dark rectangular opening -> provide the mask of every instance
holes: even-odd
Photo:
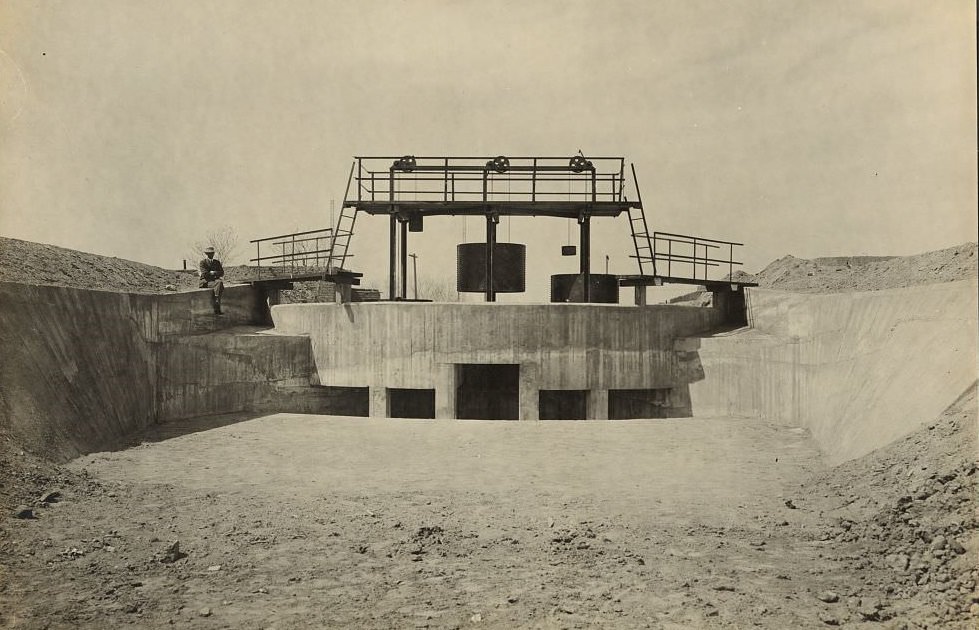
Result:
[[[465,419],[517,420],[519,416],[519,364],[459,364],[457,368],[456,418]]]
[[[544,420],[577,420],[586,419],[587,409],[587,390],[539,390],[539,419]]]
[[[369,387],[361,387],[319,386],[315,388],[319,402],[315,409],[315,413],[351,416],[368,416],[370,407]]]
[[[608,390],[608,419],[669,418],[669,398],[671,389],[636,389]]]
[[[435,389],[428,389],[387,388],[390,417],[395,418],[435,418]]]

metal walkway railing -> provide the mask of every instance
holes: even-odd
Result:
[[[445,202],[486,201],[537,202],[574,200],[600,202],[618,202],[623,200],[624,158],[586,158],[582,155],[555,157],[498,156],[493,158],[466,156],[406,156],[397,157],[356,157],[352,174],[356,183],[356,195],[350,196],[345,203],[379,201]]]
[[[660,274],[666,277],[679,277],[696,280],[721,280],[721,278],[710,278],[710,272],[712,268],[726,269],[729,279],[733,274],[735,266],[741,266],[743,263],[734,259],[734,248],[743,246],[742,243],[664,232],[654,232],[652,236],[653,246],[652,253],[647,260],[665,262],[665,271],[662,264],[658,266]],[[674,265],[680,265],[681,273],[674,274]]]
[[[256,245],[256,256],[249,260],[259,268],[259,277],[266,269],[272,277],[285,277],[299,275],[308,275],[318,270],[328,271],[331,267],[334,228],[321,229],[280,235],[253,240],[249,242]],[[263,244],[266,248],[266,255],[262,255]]]

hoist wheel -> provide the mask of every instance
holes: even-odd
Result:
[[[494,158],[487,163],[487,167],[499,173],[503,173],[507,171],[510,165],[508,158],[502,155]]]
[[[592,169],[593,164],[582,155],[575,155],[570,159],[569,166],[570,170],[577,173]]]
[[[415,157],[410,155],[406,155],[399,159],[394,162],[393,166],[398,169],[408,172],[413,171],[417,164]]]

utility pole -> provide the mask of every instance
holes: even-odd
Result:
[[[417,256],[414,252],[408,255],[412,258],[413,272],[413,277],[414,299],[417,300],[418,299],[417,284]]]

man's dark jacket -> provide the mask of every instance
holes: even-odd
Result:
[[[204,258],[199,262],[200,278],[200,288],[206,288],[209,281],[213,281],[222,278],[224,274],[223,266],[219,260],[215,258]],[[207,272],[214,272],[213,274]]]

